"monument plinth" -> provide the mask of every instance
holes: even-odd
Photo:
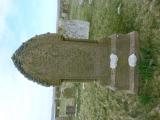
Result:
[[[99,80],[105,80],[107,85],[111,85],[111,87],[115,87],[119,89],[132,89],[132,91],[137,91],[137,79],[136,67],[129,66],[128,59],[131,54],[138,56],[138,52],[136,48],[137,46],[137,38],[131,37],[136,35],[135,31],[133,33],[125,35],[114,35],[98,40],[88,40],[64,38],[62,35],[56,34],[52,34],[50,33],[36,36],[32,38],[23,44],[15,53],[12,58],[16,66],[21,72],[23,74],[29,79],[33,80],[46,86],[59,85],[63,82],[72,81],[77,82],[81,82]],[[112,62],[111,57],[113,54],[117,56],[117,60]],[[112,68],[110,64],[115,62],[116,66]],[[131,40],[134,41],[136,42],[131,42]],[[134,49],[131,48],[134,47]]]

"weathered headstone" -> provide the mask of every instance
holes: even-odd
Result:
[[[66,19],[70,18],[69,17],[69,1],[67,0],[57,0],[57,7],[58,5],[57,9],[58,7],[57,12],[58,16],[57,14],[59,20],[59,18]]]
[[[66,114],[69,115],[74,115],[76,110],[75,106],[66,106]]]
[[[135,60],[138,56],[138,41],[136,32],[133,32],[125,35],[119,34],[121,35],[114,35],[99,40],[93,41],[89,41],[85,39],[75,39],[65,38],[61,35],[57,34],[46,34],[37,36],[32,38],[21,46],[12,57],[15,64],[20,71],[28,78],[47,86],[54,85],[59,85],[63,82],[70,82],[68,81],[81,82],[99,80],[105,80],[107,85],[114,89],[118,89],[129,90],[136,93],[138,86],[138,79],[137,66],[135,66],[136,61]]]
[[[69,3],[66,1],[64,1],[62,5],[64,6],[62,7],[63,13],[69,13]]]
[[[61,34],[66,38],[70,38],[83,39],[88,39],[89,35],[89,22],[85,21],[77,20],[66,20],[60,19],[58,22],[58,33]]]

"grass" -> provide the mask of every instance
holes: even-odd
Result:
[[[159,0],[93,0],[91,5],[88,4],[88,0],[84,0],[84,4],[80,7],[75,0],[70,0],[70,19],[76,19],[85,20],[90,22],[90,39],[95,39],[101,37],[110,35],[116,33],[127,33],[135,30],[139,32],[140,48],[140,57],[141,61],[139,65],[140,80],[140,86],[138,95],[130,95],[122,91],[113,92],[108,90],[104,87],[96,83],[85,83],[85,90],[80,90],[81,91],[78,97],[78,101],[79,105],[78,116],[74,120],[160,120],[160,115],[152,114],[155,107],[160,104],[160,56],[160,19],[160,4]],[[117,12],[119,7],[119,13]],[[79,89],[82,87],[77,87]]]
[[[77,105],[76,112],[76,116],[78,116],[78,115],[80,111],[80,109],[81,104],[80,97],[81,91],[80,86],[81,88],[80,83],[76,83],[75,86],[77,90],[77,94],[75,98],[75,101]]]

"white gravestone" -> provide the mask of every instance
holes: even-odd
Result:
[[[66,20],[60,19],[58,22],[58,28],[59,30],[57,31],[65,37],[68,38],[85,39],[88,39],[89,37],[89,24],[90,26],[89,22],[85,21],[77,20]]]

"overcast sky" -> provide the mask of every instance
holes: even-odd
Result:
[[[11,56],[20,45],[25,41],[34,35],[49,32],[55,32],[56,30],[57,8],[56,9],[57,4],[57,0],[0,0],[0,120],[50,120],[51,115],[52,99],[52,87],[49,88],[38,85],[28,80],[16,69],[11,60]]]

